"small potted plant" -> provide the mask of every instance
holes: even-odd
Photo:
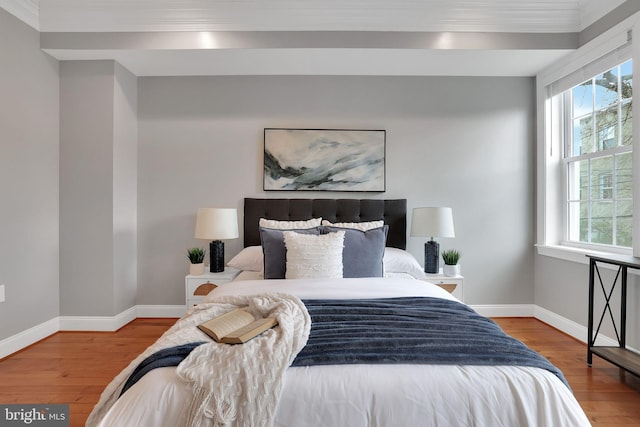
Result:
[[[454,249],[442,251],[442,257],[445,264],[443,270],[444,275],[449,276],[456,276],[460,274],[460,267],[458,263],[461,256],[460,252]]]
[[[187,250],[187,255],[186,255],[190,262],[190,275],[202,275],[204,272],[204,266],[205,250],[201,248],[194,247]]]

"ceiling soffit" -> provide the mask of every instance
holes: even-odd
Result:
[[[304,0],[0,0],[0,8],[8,4],[22,4],[31,16],[35,5],[39,5],[39,28],[42,49],[60,60],[115,59],[137,75],[304,74],[426,75],[534,75],[551,63],[580,45],[581,20],[590,19],[611,9],[603,9],[601,0]],[[611,0],[606,2],[612,9],[627,1]]]

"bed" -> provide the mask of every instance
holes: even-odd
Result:
[[[406,250],[406,200],[310,199],[245,199],[244,222],[244,249],[234,260],[245,269],[238,279],[218,287],[117,376],[103,394],[86,424],[100,426],[225,425],[326,426],[463,426],[480,425],[503,426],[586,426],[590,424],[561,373],[545,359],[501,332],[495,323],[481,316],[436,285],[422,281],[418,263]],[[211,343],[194,326],[232,307],[246,305],[257,311],[277,313],[281,325],[238,347]],[[268,236],[274,229],[287,248],[284,278],[281,271],[267,267],[272,255]],[[307,220],[323,218],[326,224],[317,232],[300,232]],[[337,243],[341,244],[341,278],[334,278],[336,259]],[[171,349],[172,363],[157,365],[156,355]],[[366,248],[358,247],[355,255],[345,252],[359,238]],[[382,254],[376,250],[381,232],[385,235]],[[209,387],[207,398],[196,401],[203,388]],[[145,363],[155,370],[138,371]],[[285,223],[281,229],[265,226]],[[484,338],[484,329],[490,330],[490,338]],[[409,329],[406,336],[395,328]],[[309,265],[309,253],[316,264]],[[306,255],[296,259],[299,250]],[[296,231],[288,230],[295,223]]]

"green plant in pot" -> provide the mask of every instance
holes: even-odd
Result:
[[[450,249],[442,252],[442,257],[445,264],[443,268],[443,273],[447,276],[456,276],[460,274],[460,267],[458,263],[461,257],[461,253],[454,249]]]
[[[201,248],[193,247],[195,248],[189,248],[186,255],[189,260],[190,264],[190,275],[202,275],[204,272],[204,267],[205,249]]]

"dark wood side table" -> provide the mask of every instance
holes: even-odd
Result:
[[[594,354],[621,368],[640,377],[640,355],[636,353],[626,349],[626,325],[627,303],[627,277],[628,269],[640,269],[640,258],[628,256],[610,256],[588,255],[589,261],[589,302],[588,325],[588,347],[587,360],[588,366],[592,366],[592,358]],[[606,346],[594,346],[596,339],[603,321],[607,313],[610,315],[618,343],[618,347]],[[596,276],[605,299],[605,305],[594,333],[594,302],[595,280]],[[597,263],[614,265],[618,267],[613,283],[608,288],[604,285]],[[620,303],[619,324],[617,325],[610,303],[613,293],[620,282]]]

